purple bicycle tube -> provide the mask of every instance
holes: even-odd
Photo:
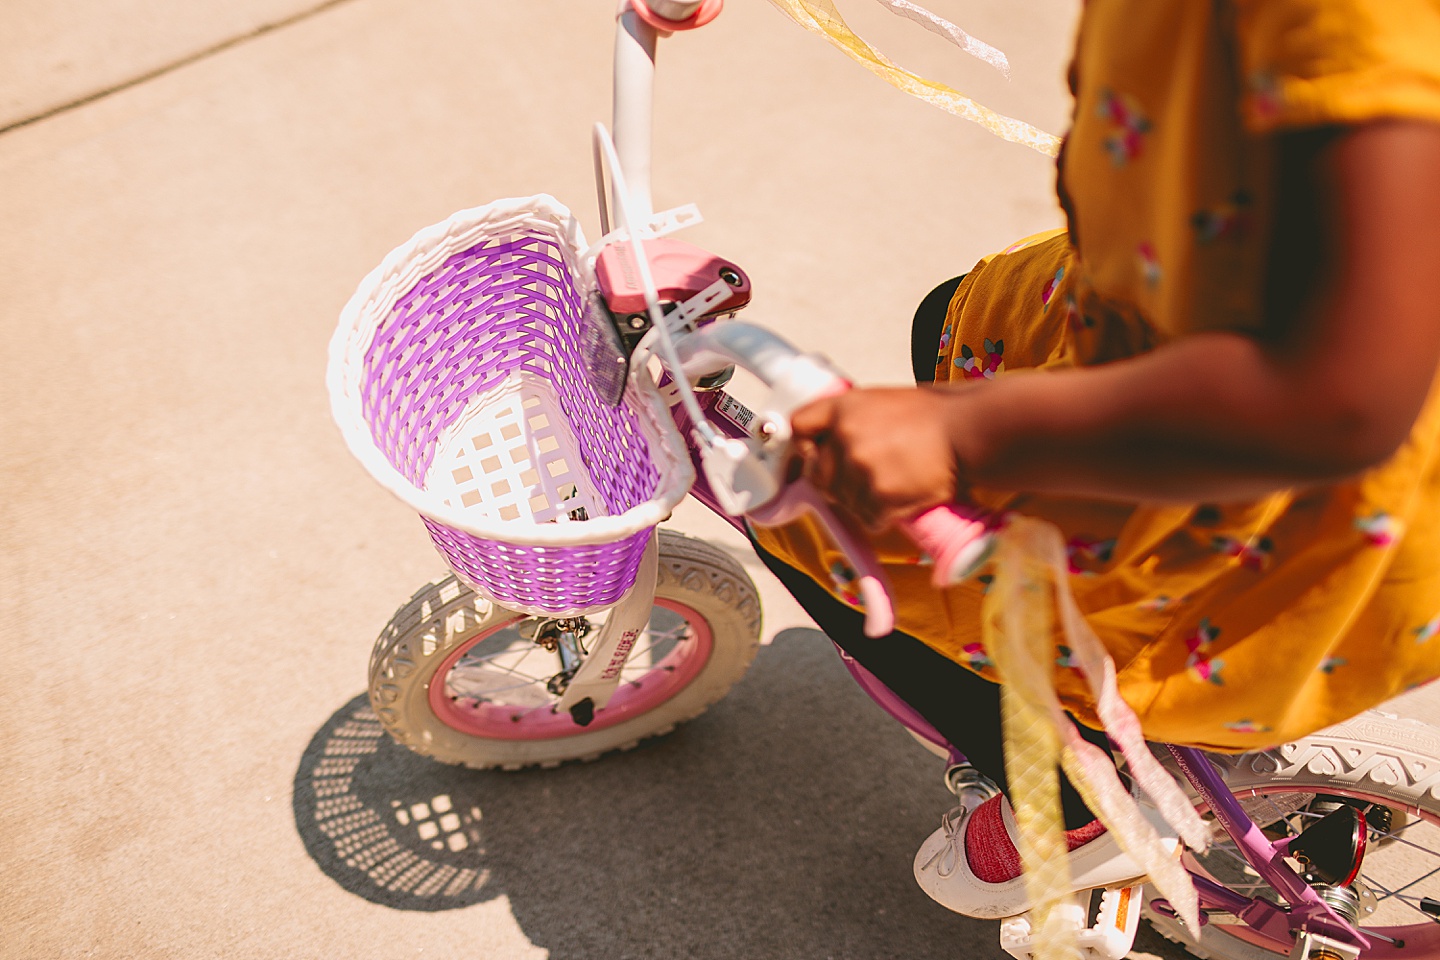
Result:
[[[1280,850],[1247,815],[1219,772],[1200,749],[1167,745],[1168,750],[1186,777],[1255,871],[1292,905],[1288,914],[1262,900],[1250,900],[1207,881],[1196,885],[1202,895],[1202,907],[1214,907],[1235,914],[1263,934],[1288,947],[1291,932],[1306,929],[1364,950],[1369,950],[1372,941],[1342,918],[1286,863]]]

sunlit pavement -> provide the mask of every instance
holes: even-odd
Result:
[[[345,451],[329,416],[323,381],[326,345],[341,304],[390,247],[454,210],[506,196],[553,193],[595,230],[589,125],[609,115],[610,0],[393,0],[69,1],[0,11],[0,440],[0,629],[7,668],[0,750],[0,957],[648,957],[943,958],[998,956],[995,926],[948,915],[913,887],[909,858],[945,806],[935,764],[855,690],[821,636],[751,559],[767,607],[766,646],[741,686],[698,721],[635,752],[551,771],[484,775],[430,764],[384,741],[360,701],[370,643],[396,607],[443,569],[414,515],[375,485]],[[908,314],[927,289],[1015,238],[1059,224],[1049,161],[893,91],[756,0],[734,0],[714,26],[662,44],[656,158],[657,203],[697,202],[708,220],[688,237],[746,265],[756,285],[753,317],[824,351],[863,382],[903,381],[908,375]],[[893,58],[1051,131],[1064,126],[1063,70],[1074,1],[934,5],[1011,56],[1012,81],[863,0],[841,6]],[[690,505],[673,522],[745,552],[724,526]],[[1406,708],[1435,715],[1434,695]]]

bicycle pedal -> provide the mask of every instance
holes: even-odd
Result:
[[[1097,915],[1093,924],[1087,925],[1090,891],[1084,891],[1058,906],[1052,920],[1068,927],[1078,948],[1080,960],[1121,960],[1131,951],[1136,936],[1141,912],[1143,883],[1137,885],[1103,890]],[[1005,952],[1019,960],[1031,960],[1036,948],[1038,938],[1033,929],[1030,912],[1001,922],[1000,945]]]

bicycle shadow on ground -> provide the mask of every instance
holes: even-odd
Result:
[[[344,706],[311,741],[295,778],[294,811],[306,848],[325,873],[345,889],[380,905],[407,910],[452,910],[505,894],[524,933],[555,960],[602,957],[930,958],[1000,957],[997,925],[954,915],[925,899],[911,877],[911,858],[947,806],[940,761],[921,750],[853,684],[828,641],[815,630],[792,629],[778,635],[731,694],[700,718],[630,752],[550,770],[483,772],[444,766],[413,754],[384,737],[362,695]],[[1146,930],[1136,950],[1183,956]]]

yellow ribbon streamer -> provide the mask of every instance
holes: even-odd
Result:
[[[1083,799],[1110,832],[1123,851],[1146,869],[1151,881],[1192,931],[1199,931],[1198,898],[1188,874],[1166,850],[1160,838],[1122,783],[1109,756],[1083,739],[1065,714],[1053,687],[1055,624],[1057,611],[1064,639],[1081,667],[1108,735],[1116,742],[1136,782],[1185,843],[1199,852],[1206,848],[1209,833],[1182,791],[1152,756],[1141,735],[1138,719],[1119,695],[1113,663],[1080,612],[1070,591],[1063,537],[1052,524],[1016,516],[1000,532],[994,560],[995,576],[981,610],[985,649],[1002,677],[1002,713],[1006,767],[1037,944],[1034,960],[1069,960],[1079,955],[1072,931],[1052,909],[1070,895],[1069,868],[1059,801],[1057,767],[1061,766]]]
[[[1060,139],[1022,121],[1001,115],[946,85],[925,79],[898,66],[869,45],[850,28],[831,0],[769,0],[775,7],[805,28],[822,36],[844,53],[899,89],[961,118],[972,121],[1005,140],[1026,146],[1053,158],[1058,155]]]

